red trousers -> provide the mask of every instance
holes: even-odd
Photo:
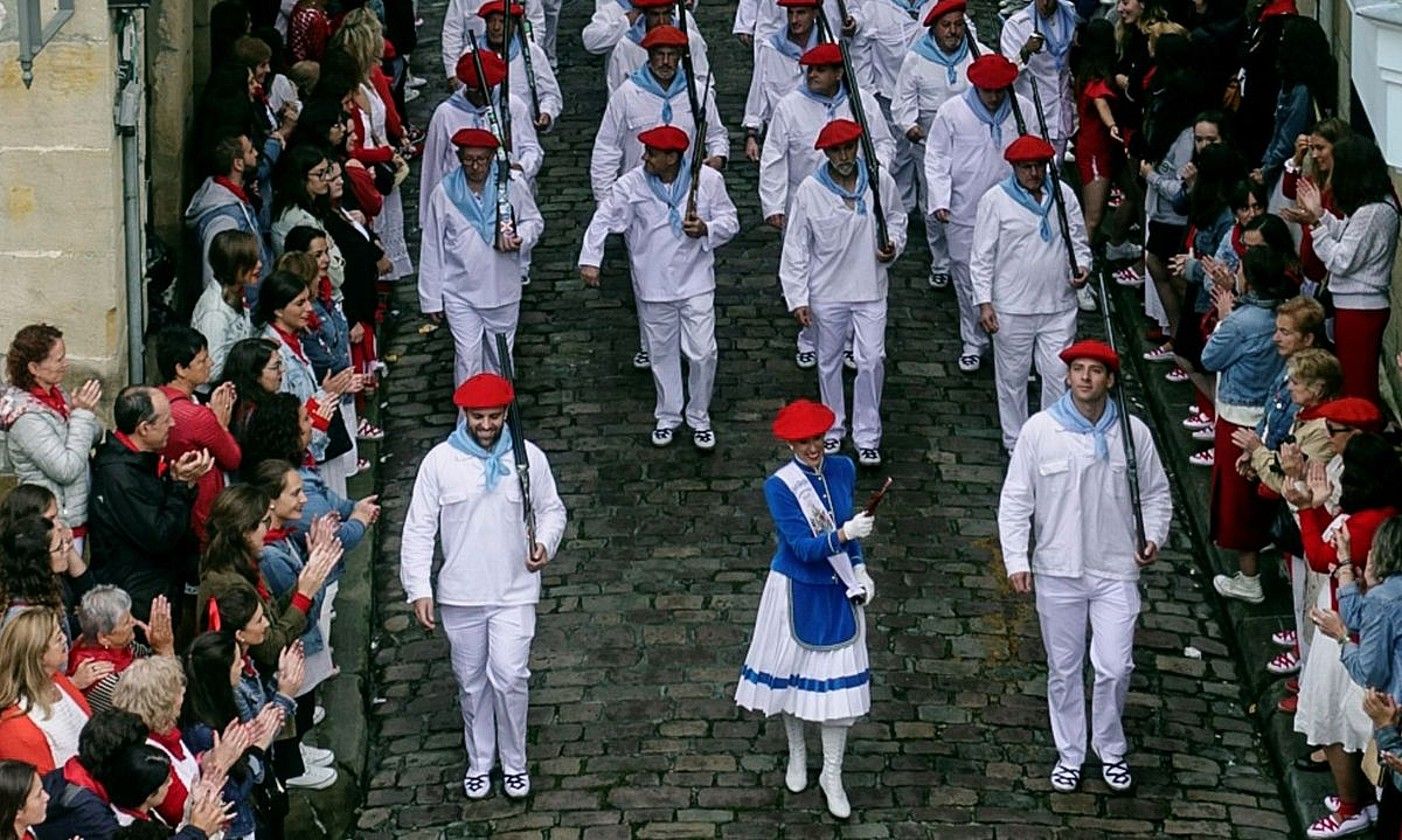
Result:
[[[1390,309],[1341,309],[1336,309],[1334,333],[1336,352],[1343,374],[1342,395],[1360,397],[1370,400],[1376,405],[1382,406],[1379,388],[1379,359],[1381,352],[1383,334],[1390,317]]]

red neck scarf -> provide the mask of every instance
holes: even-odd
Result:
[[[93,661],[110,663],[114,666],[113,674],[119,674],[127,668],[136,658],[130,646],[119,648],[106,648],[94,643],[88,643],[85,638],[80,638],[71,648],[69,654],[69,667],[68,672],[70,677],[82,662]]]
[[[174,756],[176,760],[184,760],[186,756],[186,749],[181,736],[180,730],[173,726],[170,730],[163,732],[150,731],[148,737]]]
[[[1230,241],[1234,252],[1238,258],[1243,257],[1247,249],[1242,240],[1244,233],[1241,225],[1233,225],[1230,234]]]
[[[323,274],[319,280],[317,294],[318,300],[325,306],[329,308],[333,303],[333,286],[329,277]]]
[[[30,389],[29,393],[35,397],[40,403],[56,412],[67,421],[70,411],[68,404],[58,386],[54,386],[46,390],[37,385]]]
[[[64,764],[62,774],[65,781],[86,789],[98,796],[106,804],[110,804],[110,800],[104,786],[95,779],[91,775],[81,764],[76,756],[71,758]]]
[[[234,182],[227,177],[222,175],[213,177],[214,183],[218,184],[233,194],[244,204],[252,204],[244,187]]]
[[[286,527],[279,527],[277,528],[269,528],[264,538],[264,545],[271,545],[287,539],[291,536],[291,529]]]
[[[139,449],[125,433],[119,431],[114,433],[114,437],[124,446],[134,453],[143,454],[148,454]],[[156,473],[157,477],[163,477],[168,469],[168,464],[164,456],[157,455],[157,468]]]
[[[304,363],[308,363],[302,348],[301,338],[295,333],[289,333],[276,324],[272,324],[272,328],[280,338],[293,352],[296,357]]]

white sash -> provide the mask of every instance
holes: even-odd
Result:
[[[786,485],[794,495],[815,537],[838,530],[833,513],[825,506],[801,469],[795,462],[791,461],[775,473]],[[865,590],[857,580],[849,555],[845,551],[829,555],[828,560],[838,578],[846,588],[846,594],[849,598],[865,596]]]

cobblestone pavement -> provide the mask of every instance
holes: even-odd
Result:
[[[731,699],[773,545],[759,483],[783,458],[767,431],[771,414],[785,399],[816,394],[816,377],[793,366],[793,331],[777,291],[778,235],[760,225],[753,164],[733,158],[727,180],[745,229],[719,256],[718,330],[721,358],[713,413],[720,448],[703,456],[682,440],[661,452],[648,445],[653,391],[649,377],[630,368],[637,332],[621,249],[611,247],[603,291],[583,289],[573,265],[592,207],[586,175],[593,130],[604,107],[601,61],[583,53],[578,36],[593,3],[567,5],[560,30],[567,113],[547,145],[539,198],[548,227],[523,304],[517,361],[527,433],[548,453],[571,518],[561,556],[548,568],[532,660],[530,752],[535,793],[526,805],[498,797],[469,805],[460,789],[465,757],[445,641],[413,626],[397,577],[398,533],[418,460],[451,427],[451,344],[445,330],[423,335],[411,286],[400,289],[401,320],[386,405],[385,524],[376,584],[378,634],[370,782],[357,837],[641,838],[910,837],[999,838],[1163,836],[1264,838],[1288,835],[1274,776],[1239,701],[1238,671],[1181,533],[1143,583],[1145,594],[1127,722],[1139,784],[1135,797],[1110,797],[1091,764],[1081,794],[1053,795],[1046,777],[1053,756],[1044,699],[1045,672],[1034,607],[1008,590],[997,555],[993,515],[1003,468],[990,373],[959,374],[952,292],[931,292],[919,226],[892,276],[885,413],[885,466],[860,480],[863,495],[885,474],[896,482],[868,551],[881,594],[869,612],[874,708],[853,730],[845,772],[855,815],[841,826],[827,815],[815,786],[797,797],[783,790],[783,727],[737,710]],[[733,6],[702,0],[699,17],[721,79],[719,109],[737,139],[748,53],[727,35]],[[421,2],[426,19],[417,71],[438,81],[437,34],[444,3]],[[411,109],[421,124],[442,92],[432,87]]]

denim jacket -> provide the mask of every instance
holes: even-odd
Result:
[[[1221,321],[1202,351],[1201,360],[1205,370],[1221,373],[1216,395],[1219,402],[1236,406],[1255,407],[1264,405],[1284,367],[1284,361],[1271,341],[1275,328],[1275,301],[1260,300],[1249,293],[1240,299],[1237,308]]]
[[[328,306],[319,299],[313,299],[312,304],[319,325],[316,331],[306,330],[302,336],[304,349],[317,377],[324,378],[328,373],[341,371],[351,365],[349,334],[349,326],[339,303],[334,301]],[[342,401],[355,399],[352,395],[346,394]]]
[[[1230,209],[1224,208],[1216,219],[1208,226],[1200,226],[1195,229],[1191,244],[1194,258],[1188,261],[1184,274],[1189,286],[1187,294],[1194,295],[1194,312],[1201,314],[1208,312],[1211,308],[1210,284],[1201,261],[1202,256],[1217,255],[1218,248],[1224,239],[1229,239],[1231,230],[1235,223],[1234,215]]]
[[[304,404],[319,392],[319,383],[311,363],[306,354],[305,344],[301,355],[295,352],[282,338],[272,325],[267,325],[260,336],[276,343],[283,366],[283,374],[280,392],[291,394]],[[319,462],[323,460],[329,441],[328,434],[314,428],[309,449],[314,458]]]
[[[1282,369],[1264,404],[1264,414],[1256,429],[1257,434],[1262,440],[1265,447],[1273,451],[1279,450],[1285,438],[1289,435],[1300,406],[1290,396],[1288,372]]]
[[[296,538],[304,541],[312,522],[333,511],[339,514],[341,521],[338,533],[346,556],[355,549],[366,533],[366,528],[361,522],[350,519],[355,507],[355,502],[337,494],[328,487],[318,468],[303,465],[299,470],[307,500],[302,517],[298,520],[289,522],[288,527]],[[328,583],[339,579],[345,563],[344,556],[328,578]]]
[[[287,537],[275,542],[265,544],[260,555],[260,568],[269,587],[277,598],[285,597],[296,588],[298,577],[306,563],[297,538]],[[313,599],[312,605],[307,614],[307,629],[301,637],[306,655],[310,656],[321,651],[324,643],[318,624],[326,590],[324,583]]]
[[[1384,690],[1395,698],[1402,699],[1402,575],[1391,575],[1361,595],[1356,583],[1341,585],[1338,591],[1340,617],[1349,630],[1358,634],[1359,642],[1347,642],[1341,647],[1340,659],[1353,681],[1363,687]]]

